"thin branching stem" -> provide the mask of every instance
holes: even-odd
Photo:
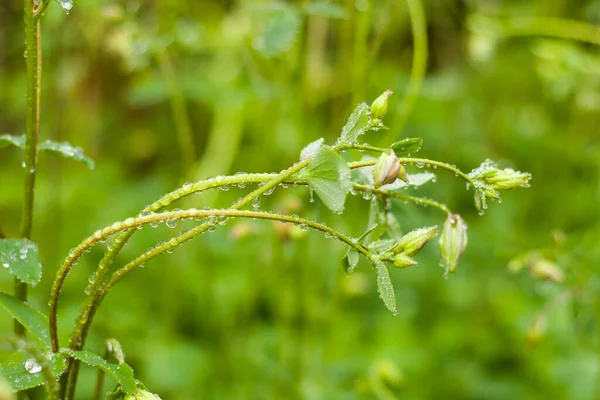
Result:
[[[353,184],[354,190],[378,195],[385,196],[405,201],[414,203],[418,205],[426,206],[430,206],[438,209],[442,211],[447,214],[451,214],[451,210],[445,205],[434,200],[407,195],[393,191],[388,191],[384,189],[376,189],[372,187],[367,186],[358,184]]]

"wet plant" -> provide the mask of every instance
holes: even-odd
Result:
[[[322,232],[326,238],[334,238],[348,248],[342,262],[347,275],[354,271],[362,257],[371,264],[381,300],[392,313],[397,314],[395,295],[388,268],[417,267],[416,256],[427,243],[438,237],[444,277],[456,273],[460,257],[467,247],[467,226],[462,217],[437,200],[407,194],[407,189],[435,182],[435,173],[421,169],[442,171],[463,180],[474,195],[474,203],[480,214],[484,214],[490,200],[500,201],[501,191],[529,186],[530,174],[501,167],[488,159],[468,174],[449,163],[415,156],[424,143],[421,138],[405,138],[386,147],[371,146],[361,141],[365,135],[384,135],[395,126],[385,127],[384,120],[392,92],[388,89],[370,104],[360,103],[350,115],[335,144],[320,139],[308,144],[299,155],[299,161],[277,173],[246,173],[212,178],[188,183],[151,203],[134,215],[95,231],[71,250],[60,267],[52,286],[47,314],[27,304],[27,288],[40,282],[42,272],[37,245],[30,240],[37,153],[49,152],[93,166],[93,162],[81,150],[66,143],[38,142],[41,64],[39,23],[41,15],[49,1],[26,2],[27,61],[28,77],[28,107],[26,132],[23,136],[0,135],[0,147],[11,146],[24,149],[25,201],[21,238],[0,239],[0,264],[15,277],[15,295],[0,294],[0,304],[12,314],[16,322],[16,339],[5,342],[15,351],[2,365],[2,373],[13,390],[19,393],[43,384],[49,399],[74,399],[81,362],[99,369],[94,399],[103,398],[102,388],[105,376],[110,375],[115,381],[114,389],[105,396],[116,399],[158,399],[136,378],[117,340],[108,338],[103,356],[84,350],[87,336],[95,315],[106,296],[125,276],[159,255],[171,252],[182,244],[207,232],[211,232],[237,219],[270,220]],[[323,223],[299,216],[260,209],[260,198],[290,186],[303,186],[333,213],[343,214],[348,195],[362,197],[368,220],[366,231],[359,237],[353,237]],[[87,251],[105,241],[109,244],[85,291],[86,295],[67,344],[59,341],[58,322],[59,300],[68,275]],[[182,220],[193,221],[195,226],[157,245],[120,267],[115,266],[115,260],[125,245],[138,230],[163,224],[171,228]],[[392,206],[411,202],[443,213],[439,226],[420,227],[403,233],[392,212]],[[240,199],[221,208],[199,209],[194,208],[178,209],[172,207],[185,197],[211,190],[235,188],[245,193]],[[68,11],[72,7],[69,0],[61,0],[60,4]]]

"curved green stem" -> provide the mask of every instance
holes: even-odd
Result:
[[[413,108],[421,89],[427,67],[428,51],[428,45],[427,30],[424,10],[420,0],[407,0],[407,3],[410,17],[413,40],[413,60],[407,92],[404,98],[400,109],[399,120],[395,125],[398,132],[401,132]]]
[[[341,150],[339,151],[349,150],[370,151],[380,153],[386,152],[388,149],[373,146],[369,145],[353,144],[341,144],[343,145],[339,145],[335,146],[334,150]]]

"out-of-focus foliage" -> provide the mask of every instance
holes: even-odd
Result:
[[[493,205],[480,217],[462,183],[440,174],[438,184],[420,189],[446,202],[469,226],[469,242],[456,275],[444,281],[434,248],[424,247],[418,267],[392,271],[399,316],[393,316],[380,304],[370,266],[362,260],[348,278],[340,265],[343,247],[314,233],[290,230],[290,226],[249,220],[206,234],[129,276],[107,298],[96,318],[86,347],[101,354],[106,337],[117,337],[138,377],[164,399],[291,398],[322,399],[456,398],[589,399],[599,396],[600,245],[600,46],[564,38],[564,19],[600,24],[600,1],[465,1],[425,2],[429,41],[429,61],[423,89],[402,131],[398,130],[412,59],[411,32],[406,3],[394,0],[298,1],[76,1],[69,15],[52,3],[43,16],[43,87],[40,137],[81,147],[97,162],[94,171],[60,158],[42,157],[38,169],[33,239],[39,246],[44,274],[30,301],[44,310],[51,281],[66,252],[94,230],[138,211],[146,204],[184,182],[237,171],[278,171],[296,161],[304,145],[321,137],[333,142],[356,104],[389,88],[395,92],[386,117],[388,129],[369,134],[368,142],[382,145],[411,136],[425,138],[421,154],[448,161],[467,171],[489,157],[533,174],[531,190],[505,195],[502,206]],[[24,132],[25,90],[22,1],[0,1],[0,135]],[[306,209],[310,196],[305,188],[292,188],[268,198],[280,207],[331,223],[358,237],[366,228],[365,204],[355,197],[347,203],[344,216],[333,215],[322,203]],[[22,198],[21,153],[6,147],[0,151],[0,228],[7,237],[17,237]],[[68,278],[60,306],[62,341],[76,316],[88,278],[103,254],[95,247]],[[403,203],[395,215],[405,232],[424,225],[443,225],[439,213]],[[165,228],[140,231],[117,259],[118,267],[168,236]],[[240,195],[233,190],[186,199],[195,208],[233,201]],[[90,398],[95,371],[84,366],[77,398]],[[0,274],[0,291],[12,292],[12,275]],[[4,310],[0,330],[8,336],[13,323]]]

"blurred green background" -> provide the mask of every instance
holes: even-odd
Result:
[[[225,173],[279,171],[296,161],[304,145],[322,136],[332,144],[357,102],[371,100],[389,87],[395,92],[385,124],[392,129],[368,134],[364,141],[382,146],[404,137],[424,137],[420,156],[446,161],[468,172],[488,157],[533,174],[532,188],[506,193],[502,204],[493,203],[483,217],[478,215],[463,182],[439,170],[437,183],[413,192],[440,200],[462,215],[469,226],[469,244],[456,275],[444,281],[436,244],[429,244],[419,256],[419,267],[391,271],[400,313],[395,318],[378,299],[373,270],[363,261],[354,275],[346,278],[339,262],[346,248],[316,232],[289,232],[289,227],[257,221],[232,222],[192,241],[129,275],[106,299],[94,323],[86,348],[101,353],[104,339],[114,337],[121,342],[138,377],[163,399],[600,399],[600,273],[600,27],[600,1],[538,0],[534,1],[450,0],[424,1],[429,45],[427,72],[423,87],[402,129],[403,103],[413,59],[411,25],[406,2],[395,0],[295,1],[207,0],[105,1],[77,0],[69,16],[53,1],[42,19],[43,61],[41,136],[83,147],[96,162],[96,169],[42,155],[38,168],[33,238],[40,245],[44,269],[43,281],[31,291],[31,302],[46,310],[49,288],[59,264],[68,251],[96,229],[133,215],[148,203],[185,182]],[[24,132],[25,94],[23,13],[21,1],[5,0],[0,3],[0,134]],[[311,204],[306,188],[289,188],[262,199],[262,208],[295,213],[325,222],[358,237],[366,227],[368,203],[359,197],[349,198],[344,216],[334,215],[318,200]],[[21,153],[13,148],[0,151],[0,228],[8,237],[17,237],[22,201]],[[60,305],[60,335],[65,344],[90,276],[102,255],[104,244],[88,253],[68,278]],[[540,281],[525,272],[512,275],[506,267],[511,259],[536,249],[564,271],[564,283]],[[140,230],[117,259],[117,267],[186,227],[181,223],[175,229],[161,228]],[[394,212],[405,230],[444,222],[440,211],[394,202]],[[245,192],[235,189],[187,198],[180,207],[226,206]],[[77,398],[90,397],[95,372],[84,367]],[[0,290],[12,292],[12,276],[1,273]],[[12,321],[3,310],[0,331],[10,336]],[[581,32],[588,42],[561,38]],[[566,19],[584,22],[573,28]]]

